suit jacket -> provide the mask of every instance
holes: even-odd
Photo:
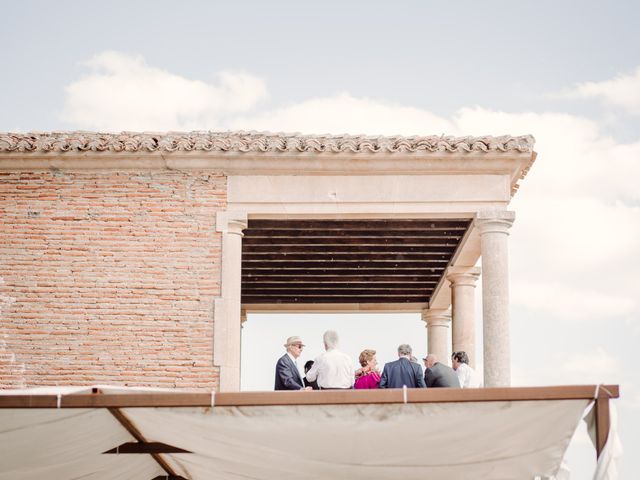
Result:
[[[401,388],[405,385],[409,388],[424,388],[425,384],[421,366],[412,362],[405,358],[400,358],[399,360],[385,364],[381,378],[379,388]]]
[[[452,388],[460,388],[460,384],[456,372],[450,367],[441,363],[437,362],[430,368],[427,368],[425,372],[425,378],[424,378],[427,388],[439,387]]]
[[[299,390],[304,388],[303,381],[295,364],[291,359],[288,354],[284,354],[278,361],[276,365],[275,380],[275,390]]]

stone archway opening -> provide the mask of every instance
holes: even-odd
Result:
[[[397,343],[412,343],[418,355],[427,354],[423,318],[429,326],[430,351],[437,341],[442,352],[438,352],[445,361],[451,340],[449,319],[425,318],[422,314],[428,309],[435,292],[445,284],[447,270],[455,259],[472,223],[471,218],[395,218],[391,219],[249,219],[242,240],[242,277],[241,282],[243,321],[250,315],[256,315],[258,324],[266,318],[281,326],[277,337],[270,338],[273,332],[262,323],[243,332],[243,349],[245,353],[256,348],[255,328],[261,328],[261,340],[272,343],[278,353],[287,327],[292,335],[310,332],[312,337],[304,340],[311,345],[306,356],[315,356],[322,330],[332,328],[344,333],[344,345],[349,344],[350,354],[356,359],[360,348],[384,348],[378,357],[381,362],[393,360],[394,339],[381,343],[379,336],[363,335],[359,340],[354,332],[374,323],[377,330],[394,332],[394,322],[405,321],[405,331],[417,331],[408,338],[398,338]],[[243,380],[245,388],[268,385],[270,381],[256,380],[258,370],[262,376],[271,374],[270,369],[249,364],[245,358]],[[303,320],[285,327],[292,315]],[[271,352],[272,346],[259,347],[260,352]],[[313,323],[304,322],[313,316]]]

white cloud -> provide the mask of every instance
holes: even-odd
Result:
[[[534,193],[538,200],[550,196],[565,199],[592,197],[610,203],[617,200],[631,199],[640,202],[640,194],[631,179],[640,173],[640,142],[620,144],[602,133],[599,124],[583,117],[557,112],[541,113],[525,112],[509,113],[477,108],[463,108],[456,115],[455,122],[458,129],[468,134],[505,133],[532,133],[536,139],[535,148],[539,156],[523,186],[523,191],[531,192],[533,188],[540,190]],[[519,192],[515,199],[523,197]]]
[[[236,114],[250,109],[267,96],[267,90],[264,81],[247,73],[223,72],[218,75],[215,83],[189,79],[146,64],[142,57],[116,52],[103,52],[86,63],[90,70],[89,74],[67,86],[62,118],[75,128],[109,131],[135,130],[152,131],[208,129],[220,128],[224,117],[229,114]]]
[[[559,374],[562,381],[576,383],[594,384],[605,382],[620,381],[622,375],[621,374],[624,370],[619,360],[607,352],[601,347],[597,347],[595,350],[586,354],[579,353],[563,354],[558,355]]]
[[[633,390],[633,380],[628,370],[624,368],[620,359],[606,351],[603,347],[599,346],[588,352],[582,352],[568,346],[566,351],[550,353],[545,353],[543,358],[520,365],[516,364],[512,365],[512,384],[521,386],[530,385],[560,385],[581,384],[585,385],[592,384],[624,384]],[[540,353],[545,351],[541,348]]]
[[[407,135],[419,135],[428,132],[432,134],[455,134],[457,129],[454,123],[449,120],[420,109],[375,99],[354,97],[346,92],[331,97],[310,99],[303,102],[260,114],[236,118],[230,125],[232,129],[295,132],[310,134],[330,133],[334,134]]]
[[[511,287],[512,294],[511,299],[513,305],[520,306],[560,318],[564,320],[583,321],[595,320],[604,322],[612,318],[632,315],[638,308],[636,301],[624,295],[600,291],[599,286],[580,285],[580,289],[570,282],[564,283],[560,280],[541,279],[537,281],[529,281],[519,278]]]
[[[574,88],[566,92],[562,96],[569,98],[596,98],[601,100],[608,106],[620,108],[634,114],[640,114],[640,67],[637,67],[634,73],[627,75],[621,74],[612,79],[599,82],[586,82],[577,84]]]

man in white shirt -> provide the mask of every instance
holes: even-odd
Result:
[[[479,377],[475,371],[468,365],[469,361],[468,355],[463,351],[462,351],[452,353],[452,366],[458,377],[461,388],[477,388],[481,387],[481,383]]]
[[[324,346],[326,351],[316,358],[312,367],[306,375],[307,381],[316,381],[320,389],[349,389],[353,387],[354,381],[354,365],[352,359],[346,354],[337,349],[339,340],[337,332],[330,330],[324,333],[323,338]]]

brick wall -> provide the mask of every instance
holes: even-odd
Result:
[[[0,286],[0,387],[103,384],[169,387],[215,388],[219,374],[212,364],[213,326],[213,298],[219,295],[221,236],[215,230],[216,212],[226,207],[226,180],[224,176],[198,172],[187,173],[169,172],[38,172],[34,173],[0,173],[0,276],[4,281]]]

